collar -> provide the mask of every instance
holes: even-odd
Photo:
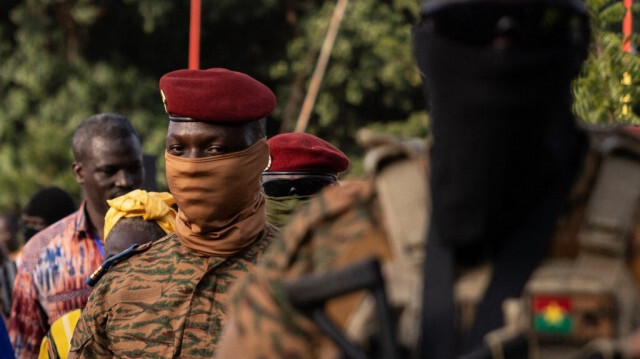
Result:
[[[74,222],[75,228],[76,238],[92,237],[93,235],[91,228],[89,224],[89,218],[86,212],[86,200],[83,200],[78,210],[78,214],[75,219],[75,224]]]

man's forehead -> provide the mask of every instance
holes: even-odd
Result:
[[[167,137],[176,136],[222,136],[239,134],[244,132],[246,126],[228,124],[212,123],[196,121],[182,122],[170,121],[168,128]]]
[[[137,159],[142,156],[140,141],[133,135],[130,136],[112,138],[101,136],[99,136],[92,138],[87,149],[87,153],[94,161],[103,160],[108,160],[112,162],[126,161],[132,158],[132,157]]]

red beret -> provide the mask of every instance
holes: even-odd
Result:
[[[640,127],[635,125],[626,125],[623,130],[626,132],[631,134],[637,137],[640,137]]]
[[[326,141],[322,139],[312,135],[304,133],[288,133],[275,136],[268,140],[271,157],[271,163],[268,172],[282,171],[305,172],[322,172],[334,174],[336,175],[348,169],[349,165],[349,159],[344,153]]]
[[[179,70],[168,73],[161,77],[159,84],[166,112],[172,117],[184,118],[180,120],[193,120],[206,122],[239,123],[248,122],[260,119],[270,114],[275,107],[276,101],[275,96],[271,90],[260,82],[245,74],[220,68],[215,68],[204,70]]]

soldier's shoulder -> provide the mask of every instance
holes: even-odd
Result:
[[[277,227],[268,223],[267,222],[266,226],[262,241],[265,242],[269,243],[279,236],[281,230]]]
[[[314,219],[318,220],[328,218],[332,218],[350,209],[355,205],[365,203],[371,203],[375,197],[375,185],[371,180],[363,178],[361,179],[355,179],[344,181],[337,185],[329,187],[321,193],[318,197],[311,201],[304,216],[308,219],[310,224]]]
[[[104,261],[101,265],[86,281],[88,285],[94,287],[108,272],[113,272],[116,267],[124,267],[138,260],[144,260],[145,257],[158,251],[162,251],[166,249],[166,246],[171,244],[171,239],[176,233],[172,233],[155,241],[146,243],[141,245],[136,244]]]

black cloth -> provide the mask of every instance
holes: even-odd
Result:
[[[23,213],[30,216],[34,216],[43,218],[47,226],[52,224],[72,213],[75,211],[75,205],[73,199],[67,192],[60,188],[56,187],[48,187],[39,191],[33,195],[25,207]],[[36,229],[28,227],[24,229],[24,236],[25,242],[42,229]]]
[[[567,171],[567,164],[573,161],[582,144],[571,110],[570,81],[577,74],[581,58],[570,44],[563,48],[498,50],[491,48],[481,48],[459,44],[436,34],[426,25],[418,25],[415,30],[416,55],[431,97],[432,109],[432,126],[434,142],[431,154],[431,192],[433,196],[433,220],[442,239],[457,248],[458,256],[471,261],[493,256],[504,240],[512,234],[560,174]]]
[[[450,358],[476,348],[487,332],[502,325],[502,301],[510,296],[518,296],[531,273],[543,256],[556,220],[581,162],[586,143],[571,113],[570,80],[577,74],[584,55],[584,43],[569,43],[559,46],[532,48],[521,47],[497,48],[490,46],[480,47],[456,42],[435,32],[426,22],[414,28],[415,53],[430,96],[433,138],[431,158],[432,227],[428,238],[426,255],[422,339],[422,355],[431,358]],[[496,268],[484,298],[477,308],[478,315],[466,339],[457,338],[454,325],[453,286],[455,268],[461,265],[471,266],[487,260],[492,260]]]

